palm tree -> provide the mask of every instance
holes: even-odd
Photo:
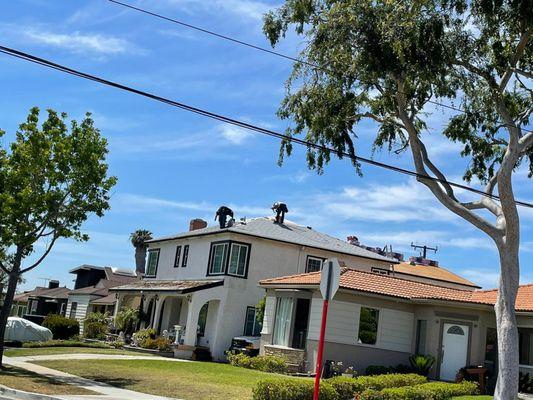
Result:
[[[143,229],[139,229],[130,234],[130,240],[132,244],[135,249],[135,254],[136,270],[137,276],[143,275],[145,271],[146,255],[147,250],[148,246],[145,241],[152,239],[152,232]]]

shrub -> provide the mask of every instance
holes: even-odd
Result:
[[[42,326],[48,328],[52,333],[54,339],[63,339],[61,340],[69,339],[74,336],[79,334],[79,323],[77,320],[68,318],[57,314],[49,314],[43,321]]]
[[[84,336],[89,339],[97,339],[101,340],[105,339],[107,330],[107,324],[99,322],[87,322],[87,320],[84,324]]]
[[[313,395],[314,383],[312,380],[291,378],[271,378],[259,381],[253,389],[252,400],[313,400]],[[337,394],[331,385],[326,381],[321,382],[319,400],[337,400]]]
[[[421,375],[427,376],[434,365],[436,360],[433,356],[429,355],[411,355],[409,359],[411,366],[414,372]]]
[[[142,348],[163,351],[170,351],[172,342],[168,339],[166,338],[160,337],[155,339],[149,338],[148,338],[143,341],[143,346],[141,346]]]
[[[155,339],[157,333],[155,329],[147,328],[149,329],[143,329],[133,334],[133,338],[135,343],[140,347],[145,347],[145,342],[149,339]]]
[[[115,340],[117,341],[109,342],[109,346],[116,349],[122,349],[124,346],[124,342],[119,340]]]
[[[22,348],[35,348],[58,347],[78,347],[101,348],[111,348],[107,344],[98,342],[89,343],[77,340],[50,340],[52,341],[40,342],[29,342],[23,343]]]
[[[139,320],[139,312],[137,309],[129,308],[124,308],[117,313],[114,323],[116,328],[117,332],[124,332],[124,334],[129,335],[133,334],[136,325]]]
[[[268,372],[275,373],[286,373],[288,369],[287,362],[284,357],[274,356],[261,356],[251,357],[241,353],[239,354],[228,354],[227,358],[229,363],[235,366]]]
[[[104,313],[96,312],[92,312],[94,313],[89,313],[85,319],[84,322],[98,322],[103,324],[107,324],[109,320],[110,316],[108,312]]]
[[[401,374],[412,373],[414,372],[411,367],[403,364],[399,364],[396,366],[388,366],[372,365],[368,366],[365,370],[365,375],[379,375],[397,373]]]
[[[423,384],[427,382],[427,378],[423,376],[414,374],[385,374],[387,375],[369,376],[361,376],[356,378],[344,377],[341,376],[328,379],[326,380],[336,390],[339,395],[338,400],[349,400],[353,399],[355,393],[360,393],[368,389],[378,391],[387,388],[393,388]]]
[[[392,388],[387,388],[380,391],[369,389],[355,396],[357,400],[446,400],[456,396],[465,396],[478,394],[478,386],[473,382],[466,381],[458,384],[452,383],[434,382],[411,386]]]

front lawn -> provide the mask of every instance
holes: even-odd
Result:
[[[78,354],[82,353],[97,354],[113,354],[139,356],[149,356],[152,354],[140,353],[132,351],[114,349],[91,347],[39,347],[37,348],[13,348],[5,350],[4,354],[8,357],[29,356],[45,355],[68,354]]]
[[[24,391],[50,395],[92,395],[96,394],[95,392],[57,381],[56,380],[21,369],[13,367],[5,367],[0,370],[0,384],[10,388]]]
[[[179,398],[188,400],[205,399],[224,399],[247,400],[251,399],[252,389],[259,380],[273,376],[273,374],[236,367],[226,364],[202,362],[175,362],[159,360],[96,360],[91,362],[70,360],[62,361],[47,361],[37,362],[37,364],[122,388],[162,396]]]

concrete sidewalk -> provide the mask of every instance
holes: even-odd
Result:
[[[90,354],[69,354],[67,355],[55,355],[20,357],[4,357],[5,364],[20,368],[54,379],[63,383],[83,388],[98,393],[98,395],[56,395],[51,397],[58,399],[71,400],[77,399],[104,400],[169,400],[170,398],[152,395],[119,388],[103,383],[98,382],[31,363],[27,361],[54,360],[70,360],[77,359],[92,360],[96,359],[117,360],[163,360],[180,362],[184,362],[183,360],[171,359],[159,357],[141,356]]]

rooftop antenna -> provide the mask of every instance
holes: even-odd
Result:
[[[46,287],[48,283],[48,282],[52,280],[52,278],[45,277],[41,277],[36,279],[42,280],[40,279],[44,280],[44,287]]]
[[[416,249],[420,249],[422,254],[422,256],[425,260],[427,257],[427,252],[428,250],[432,251],[436,253],[438,251],[438,247],[436,245],[434,248],[426,245],[420,246],[422,245],[415,245],[412,241],[411,246],[412,248],[416,250]]]

